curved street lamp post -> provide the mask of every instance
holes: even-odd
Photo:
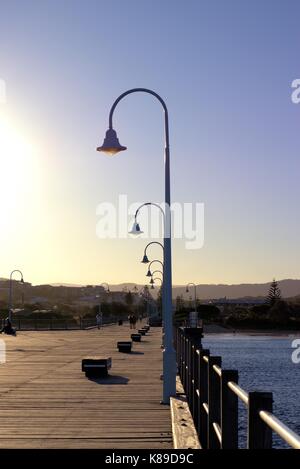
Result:
[[[16,269],[12,271],[10,275],[9,288],[9,321],[12,322],[12,318],[13,302],[13,292],[12,277],[15,272],[17,272],[20,274],[21,278],[20,282],[23,283],[24,283],[23,275],[21,271],[17,269]]]
[[[188,294],[189,290],[189,286],[193,286],[194,288],[194,311],[197,312],[197,297],[196,288],[196,284],[191,282],[186,285],[186,291]]]
[[[171,217],[170,206],[171,202],[170,191],[170,158],[169,135],[169,128],[168,109],[163,99],[155,92],[146,88],[135,88],[127,91],[122,94],[116,99],[111,108],[109,116],[109,126],[102,146],[97,148],[98,151],[103,151],[112,155],[127,149],[120,144],[116,132],[113,128],[113,113],[118,103],[125,97],[132,93],[141,92],[149,94],[153,96],[159,101],[163,108],[164,114],[165,148],[165,193],[164,236],[164,284],[163,293],[164,297],[163,316],[165,335],[163,359],[163,396],[162,403],[169,404],[171,396],[176,395],[176,357],[173,342],[172,280],[171,249]]]
[[[158,208],[162,213],[163,217],[163,221],[165,221],[165,215],[164,211],[159,204],[158,204],[151,202],[148,202],[144,203],[138,207],[135,213],[135,219],[133,224],[132,229],[129,233],[134,235],[138,235],[143,233],[143,231],[141,231],[139,223],[137,222],[137,218],[138,214],[143,207],[146,206],[154,206]]]
[[[101,317],[101,326],[102,324],[102,319],[101,302],[101,295],[99,295],[99,302],[98,309],[98,313]],[[99,285],[101,287],[106,287],[106,293],[110,293],[110,289],[108,283],[106,282],[104,282]]]
[[[160,260],[154,259],[156,260],[152,260],[149,264],[148,269],[146,276],[149,277],[153,276],[152,275],[151,271],[150,268],[151,270],[151,265],[156,262],[160,263],[163,269],[163,264]]]
[[[163,286],[163,282],[161,278],[160,277],[156,277],[154,278],[153,279],[153,283],[151,285],[151,289],[154,289],[154,285],[156,280],[160,280],[161,282],[161,286]]]

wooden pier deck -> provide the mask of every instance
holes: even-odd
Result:
[[[162,372],[161,328],[152,328],[140,343],[133,343],[133,351],[130,355],[117,352],[116,344],[118,340],[128,340],[131,332],[127,324],[122,326],[112,325],[99,330],[27,332],[20,332],[17,337],[0,336],[5,341],[7,349],[7,360],[5,364],[0,364],[0,448],[152,448],[159,449],[172,448],[171,418],[169,406],[160,405],[162,390],[162,382],[159,377]],[[103,355],[112,356],[112,368],[108,378],[95,381],[87,379],[81,369],[81,359],[87,355]]]

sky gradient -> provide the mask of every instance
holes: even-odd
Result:
[[[299,252],[299,128],[300,106],[291,102],[291,82],[300,76],[300,30],[299,25],[300,3],[295,0],[230,0],[224,1],[120,0],[103,1],[53,0],[1,1],[0,30],[0,79],[5,80],[7,91],[6,104],[0,104],[0,144],[1,204],[0,235],[1,257],[0,277],[7,277],[13,268],[21,268],[25,279],[34,283],[66,282],[86,284],[131,282],[144,283],[145,268],[140,262],[146,240],[140,239],[100,239],[96,237],[96,206],[102,202],[116,202],[120,194],[127,194],[129,202],[163,202],[163,118],[161,109],[152,97],[139,94],[128,97],[117,107],[114,123],[121,143],[129,149],[111,159],[94,150],[102,143],[107,126],[109,109],[116,97],[131,87],[148,87],[161,94],[169,107],[171,151],[172,197],[173,202],[201,202],[205,204],[205,241],[202,250],[186,250],[184,240],[173,240],[173,284],[266,282],[274,278],[299,278],[300,257]],[[156,257],[161,255],[157,248],[150,252]]]

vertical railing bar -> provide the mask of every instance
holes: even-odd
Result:
[[[207,434],[208,444],[209,449],[220,449],[220,443],[215,431],[213,424],[216,423],[220,425],[220,378],[213,368],[214,364],[215,365],[221,366],[221,357],[217,356],[209,356],[208,361],[208,422]]]

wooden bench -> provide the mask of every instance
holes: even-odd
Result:
[[[137,334],[139,333],[135,334],[131,334],[131,337],[132,341],[139,342],[141,342],[141,334]]]
[[[82,371],[85,372],[86,376],[89,377],[104,377],[108,375],[108,371],[111,367],[112,365],[112,361],[111,357],[102,357],[95,356],[91,357],[87,357],[83,359],[82,360]]]
[[[117,345],[119,352],[126,353],[130,353],[131,351],[132,346],[132,342],[130,341],[121,341],[117,342]]]

